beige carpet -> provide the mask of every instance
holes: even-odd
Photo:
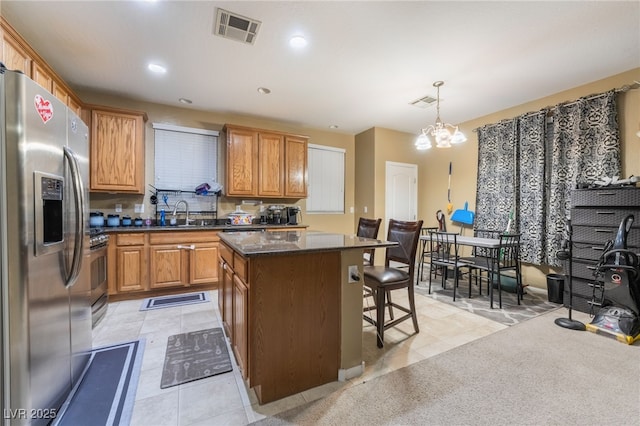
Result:
[[[262,420],[259,425],[297,424],[302,425],[589,425],[608,425],[637,424],[640,414],[640,344],[629,346],[604,336],[561,328],[554,324],[554,319],[568,315],[566,309],[559,309],[539,316],[459,347],[362,384],[348,387],[327,397]],[[574,319],[589,322],[589,316],[574,312]]]

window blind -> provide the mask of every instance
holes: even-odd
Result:
[[[345,159],[345,150],[331,147],[310,144],[308,148],[308,186],[307,213],[344,213],[344,181]]]
[[[154,123],[155,135],[155,175],[154,184],[156,188],[187,191],[194,191],[197,186],[205,182],[210,184],[217,181],[217,140],[218,132],[200,129],[175,126]]]

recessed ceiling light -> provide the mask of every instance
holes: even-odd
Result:
[[[332,129],[336,129],[340,126],[333,124],[335,125],[330,125],[329,128]]]
[[[290,46],[294,48],[302,48],[306,46],[307,44],[307,40],[301,35],[297,35],[290,38],[289,42]]]
[[[184,98],[179,98],[179,102],[185,104],[192,104],[192,101],[190,99]]]
[[[271,90],[267,88],[263,87],[259,87],[257,90],[259,93],[264,94],[270,94],[271,92]]]
[[[166,73],[166,68],[160,65],[152,63],[151,63],[148,65],[148,69],[153,72],[155,73],[162,74]]]

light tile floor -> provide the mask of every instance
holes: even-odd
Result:
[[[93,341],[94,347],[144,338],[146,343],[131,424],[133,426],[164,426],[245,425],[352,386],[356,386],[376,377],[430,357],[500,330],[506,326],[432,299],[416,294],[416,304],[420,333],[414,334],[412,322],[408,320],[385,332],[383,349],[377,349],[374,327],[363,321],[363,357],[366,367],[362,375],[344,382],[334,382],[267,404],[259,405],[254,392],[247,388],[233,359],[234,368],[232,372],[165,389],[159,388],[168,335],[221,326],[220,314],[217,308],[217,291],[210,291],[212,302],[140,312],[141,300],[135,300],[110,303],[106,317],[94,328]],[[406,297],[394,294],[394,302],[406,302]]]

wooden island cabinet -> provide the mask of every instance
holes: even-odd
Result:
[[[255,391],[260,403],[267,403],[329,382],[346,379],[362,374],[362,282],[348,279],[348,267],[355,264],[362,273],[363,248],[383,247],[392,243],[339,234],[298,230],[267,232],[238,232],[220,234],[219,266],[222,283],[219,288],[218,301],[225,330],[238,365],[244,378]]]
[[[225,143],[226,157],[226,195],[232,197],[237,196],[275,198],[305,198],[307,194],[307,172],[308,166],[307,149],[308,137],[267,130],[256,129],[232,125],[226,125],[223,130]]]

